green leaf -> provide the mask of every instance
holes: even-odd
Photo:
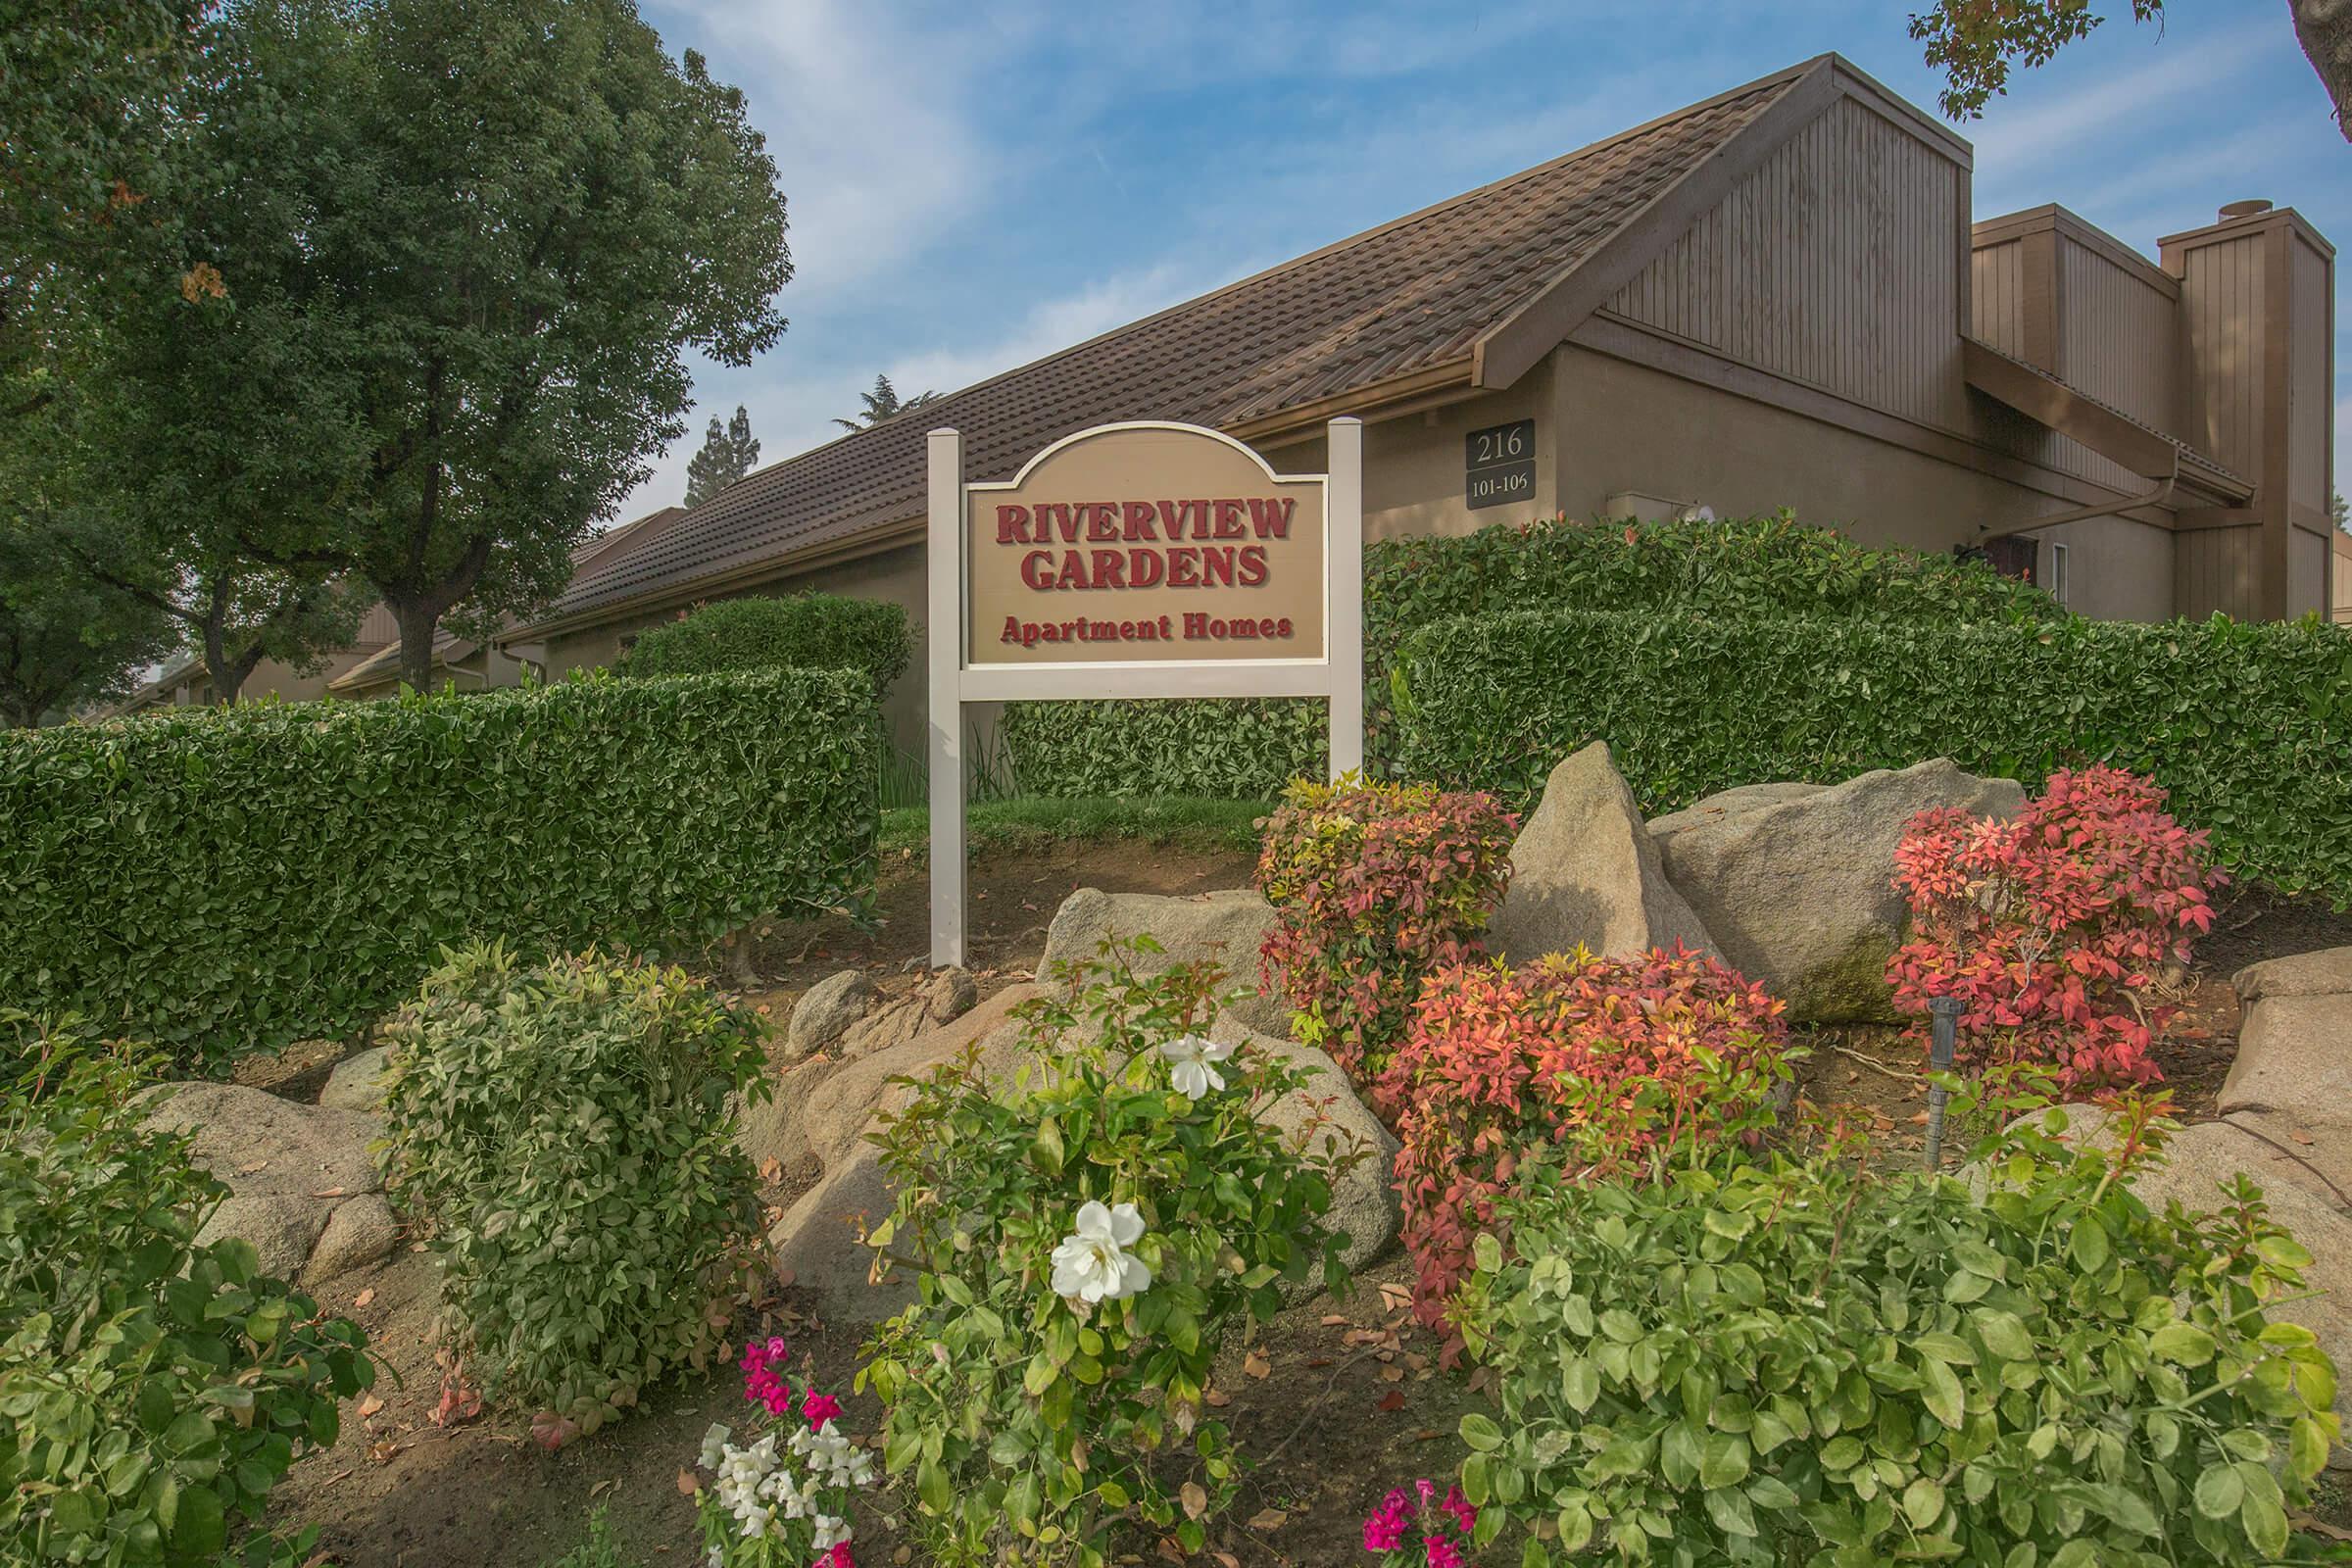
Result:
[[[2200,1474],[2193,1490],[2192,1498],[2197,1511],[2209,1519],[2225,1519],[2236,1513],[2244,1497],[2245,1488],[2233,1465],[2226,1461],[2210,1466]]]
[[[1475,1450],[1490,1451],[1499,1448],[1504,1441],[1501,1431],[1492,1419],[1476,1412],[1466,1413],[1460,1420],[1459,1433],[1464,1442]]]
[[[2176,1321],[2156,1331],[2149,1339],[2149,1351],[2160,1359],[2190,1367],[2201,1366],[2212,1360],[2216,1345],[2211,1334],[2193,1324]]]
[[[1942,1515],[1945,1499],[1943,1487],[1931,1477],[1923,1475],[1914,1479],[1904,1491],[1901,1503],[1904,1514],[1914,1528],[1923,1531],[1930,1529]]]
[[[1957,1430],[1963,1423],[1965,1408],[1963,1390],[1955,1374],[1940,1361],[1930,1359],[1919,1363],[1923,1379],[1921,1397],[1931,1414],[1947,1427]]]

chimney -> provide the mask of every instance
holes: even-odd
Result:
[[[2224,205],[2219,209],[2219,220],[2225,221],[2236,219],[2258,216],[2272,210],[2273,204],[2270,200],[2257,198],[2234,201]]]

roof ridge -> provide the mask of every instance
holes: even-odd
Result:
[[[1551,172],[1567,165],[1803,74],[1837,56],[1820,54],[1553,157],[1290,258],[938,396],[921,408],[928,411],[1052,363],[1399,228]],[[907,411],[795,453],[738,479],[729,488],[896,424],[915,411]]]

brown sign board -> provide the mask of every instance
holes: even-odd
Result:
[[[966,485],[966,667],[1312,660],[1326,658],[1327,479],[1277,475],[1251,450],[1212,430],[1158,424],[1102,426],[1047,448],[1010,481]]]

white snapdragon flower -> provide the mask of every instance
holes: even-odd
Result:
[[[1151,1284],[1151,1270],[1141,1259],[1125,1251],[1143,1237],[1146,1226],[1135,1204],[1124,1202],[1112,1207],[1091,1200],[1078,1210],[1075,1232],[1058,1245],[1052,1254],[1054,1290],[1059,1295],[1092,1303],[1134,1297]]]
[[[1226,1079],[1210,1064],[1231,1058],[1235,1048],[1199,1035],[1187,1035],[1164,1043],[1158,1048],[1160,1054],[1171,1063],[1171,1082],[1174,1089],[1196,1102],[1212,1090],[1222,1090]]]
[[[708,1430],[703,1440],[700,1454],[700,1467],[706,1470],[716,1471],[727,1449],[732,1430],[725,1425],[713,1423]]]
[[[812,1517],[812,1547],[820,1553],[830,1551],[835,1545],[853,1540],[852,1529],[849,1520],[839,1517],[819,1514]]]

